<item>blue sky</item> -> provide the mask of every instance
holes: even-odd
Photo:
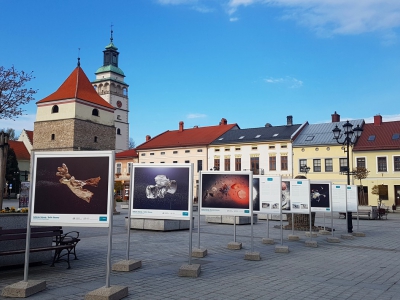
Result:
[[[138,145],[145,141],[145,135],[154,136],[166,130],[176,130],[180,121],[184,121],[185,127],[217,125],[222,117],[244,128],[264,126],[267,122],[277,126],[286,124],[286,115],[293,115],[294,123],[317,123],[330,121],[332,112],[337,111],[343,120],[363,118],[369,121],[375,114],[381,114],[384,121],[400,120],[399,100],[400,96],[400,1],[386,0],[158,0],[108,1],[0,0],[2,44],[0,49],[1,65],[7,68],[13,65],[19,70],[33,71],[35,78],[28,86],[39,90],[34,101],[24,107],[26,115],[14,120],[0,120],[0,128],[13,128],[19,133],[22,128],[33,130],[36,110],[36,102],[54,92],[76,67],[79,47],[82,68],[91,81],[95,79],[94,73],[102,64],[104,47],[109,43],[111,23],[114,31],[114,43],[120,51],[119,67],[124,71],[129,88],[130,110],[130,135]]]

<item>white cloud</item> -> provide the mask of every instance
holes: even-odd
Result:
[[[282,78],[270,78],[264,79],[265,82],[269,84],[282,84],[288,87],[289,88],[299,88],[303,86],[303,82],[302,81],[292,77],[286,76],[288,77]]]
[[[29,115],[24,115],[20,116],[15,120],[2,120],[0,130],[3,129],[11,128],[15,130],[16,136],[17,137],[18,137],[23,129],[29,130],[33,130],[34,128],[34,123],[36,119],[36,115],[34,114],[27,114]]]
[[[270,83],[274,83],[272,84],[276,83],[280,83],[284,81],[283,78],[269,78],[264,80],[266,81],[264,82]]]
[[[325,36],[339,34],[343,35],[354,34],[358,34],[368,32],[380,32],[384,34],[386,38],[390,37],[390,41],[394,40],[392,29],[400,27],[400,1],[388,0],[230,0],[228,3],[228,13],[231,15],[241,7],[259,4],[285,8],[285,12],[282,16],[283,19],[290,19],[295,21],[302,25],[310,28],[318,34]]]
[[[229,21],[233,22],[239,20],[235,14],[240,8],[254,6],[277,7],[282,9],[281,16],[281,20],[291,20],[299,24],[308,28],[320,36],[327,37],[335,35],[352,35],[373,32],[379,33],[382,37],[382,44],[389,45],[395,43],[398,39],[394,29],[400,28],[400,1],[396,0],[226,0],[222,1],[208,0],[155,0],[162,5],[185,5],[192,9],[205,13],[213,12],[217,10],[217,6],[223,7],[230,17]]]
[[[230,0],[228,4],[228,12],[230,15],[236,12],[237,10],[240,6],[244,6],[244,7],[255,4],[260,2],[264,2],[261,0]]]
[[[207,116],[206,114],[194,113],[190,113],[192,114],[188,114],[187,117],[189,119],[202,118],[206,118]]]

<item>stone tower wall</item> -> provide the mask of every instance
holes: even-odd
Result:
[[[35,122],[34,127],[34,132],[33,151],[63,151],[96,150],[115,150],[115,127],[94,123],[94,122],[75,119],[66,119],[64,120],[59,120]],[[54,134],[54,140],[52,140],[52,134]],[[97,137],[97,142],[95,142],[95,137]]]

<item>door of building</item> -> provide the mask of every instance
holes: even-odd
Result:
[[[400,206],[400,185],[394,185],[395,197],[395,202],[396,206]]]
[[[362,189],[361,186],[358,186],[358,191],[359,205],[368,205],[368,187],[366,186],[362,186]]]

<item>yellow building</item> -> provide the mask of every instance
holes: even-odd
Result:
[[[293,171],[294,177],[297,175],[306,175],[308,179],[315,180],[323,180],[330,181],[337,184],[347,184],[347,178],[346,174],[347,167],[353,168],[354,164],[348,165],[347,158],[346,147],[334,140],[333,130],[337,125],[340,129],[346,122],[340,120],[340,116],[335,112],[332,116],[332,123],[309,124],[302,130],[293,143]],[[358,126],[362,127],[365,120],[359,119],[350,121],[354,127]],[[351,148],[349,154],[349,162],[354,162]],[[340,137],[339,142],[343,140],[343,137]],[[353,184],[353,178],[351,178],[351,184]]]
[[[393,205],[400,205],[400,121],[386,122],[382,122],[382,116],[376,115],[374,118],[374,123],[369,124],[365,124],[363,133],[354,148],[354,161],[357,167],[364,167],[370,171],[367,178],[361,181],[366,195],[366,204],[375,206],[378,205],[379,199],[382,200],[382,205],[392,208]],[[381,196],[372,194],[372,190],[375,185],[381,188]]]
[[[138,155],[135,149],[131,149],[116,153],[115,158],[115,182],[121,182],[122,186],[122,190],[116,192],[117,196],[119,196],[125,200],[127,200],[129,196],[129,191],[131,175],[131,168],[134,163],[138,163]]]

